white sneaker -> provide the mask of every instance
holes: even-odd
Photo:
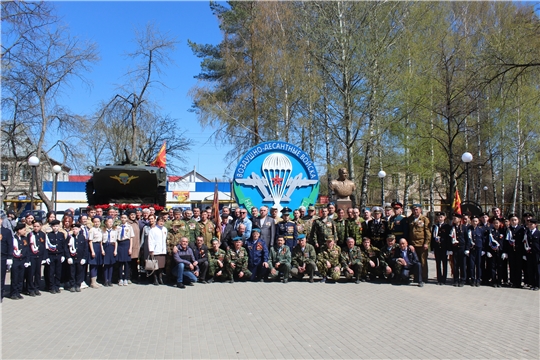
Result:
[[[88,285],[83,281],[81,284],[80,288],[83,289],[88,288]]]
[[[128,286],[128,280],[124,280],[123,283],[124,286]]]
[[[123,286],[123,280],[119,280],[119,281],[118,285],[121,286]]]

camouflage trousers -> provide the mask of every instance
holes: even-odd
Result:
[[[344,270],[344,274],[347,280],[348,279],[352,279],[350,278],[355,277],[359,278],[360,277],[362,273],[363,267],[362,263],[358,262],[356,263],[354,263],[348,267],[353,270],[353,274],[351,274],[346,270]]]
[[[233,269],[230,265],[230,264],[227,266],[228,270],[228,274],[227,274],[229,279],[238,279],[244,281],[246,281],[250,279],[252,275],[251,271],[247,270],[243,270],[241,266],[237,266]],[[243,278],[239,278],[239,273],[241,272],[245,273],[244,274]]]
[[[268,278],[272,280],[280,279],[279,278],[280,273],[283,273],[283,279],[287,279],[288,280],[291,269],[291,265],[287,263],[281,263],[279,267],[275,268],[276,272],[274,275],[270,270],[268,273]]]
[[[365,278],[369,273],[372,276],[376,276],[381,277],[385,276],[386,268],[386,264],[385,262],[381,262],[374,267],[371,267],[369,263],[369,257],[364,263],[362,267],[361,276],[361,277]]]
[[[230,273],[227,265],[226,263],[223,267],[219,267],[216,262],[210,262],[209,265],[209,272],[208,276],[211,278],[214,278],[214,280],[221,280],[225,281],[230,279]],[[216,273],[217,273],[221,270],[222,271],[221,275],[217,276]]]
[[[340,277],[341,273],[341,271],[337,271],[336,272],[335,267],[340,265],[332,265],[332,267],[331,268],[327,268],[326,263],[326,261],[318,261],[317,264],[318,270],[322,277],[328,277],[335,281],[338,281]]]

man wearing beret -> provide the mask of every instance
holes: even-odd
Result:
[[[225,250],[220,248],[220,240],[217,238],[213,238],[211,242],[211,248],[209,251],[209,274],[210,278],[207,283],[212,283],[215,281],[224,281],[229,280],[228,262],[228,258]]]
[[[292,266],[291,273],[294,278],[300,280],[307,274],[309,277],[309,282],[313,284],[313,277],[316,267],[316,253],[314,247],[310,244],[308,244],[305,234],[300,234],[298,237],[298,243],[292,252]]]
[[[268,277],[272,280],[278,280],[281,272],[283,275],[283,283],[287,283],[288,281],[291,268],[291,252],[289,247],[285,245],[285,241],[284,236],[278,235],[276,241],[276,246],[270,250],[270,255],[268,261],[270,271]]]
[[[409,237],[410,242],[414,247],[418,257],[420,260],[422,268],[422,279],[427,282],[428,278],[428,269],[427,260],[431,238],[430,223],[428,218],[422,214],[422,208],[421,204],[415,204],[411,206],[412,214],[408,217]]]
[[[318,270],[322,276],[321,282],[324,284],[329,276],[335,283],[339,280],[341,273],[341,249],[335,245],[335,239],[333,235],[328,235],[326,238],[326,245],[322,247],[317,257],[317,264]]]
[[[249,260],[249,256],[247,250],[243,246],[243,241],[241,236],[237,236],[233,238],[234,248],[229,249],[227,254],[228,256],[228,271],[230,278],[229,282],[234,284],[234,280],[246,281],[251,278],[251,273],[248,268]]]
[[[260,238],[261,229],[257,228],[252,228],[251,238],[246,241],[245,247],[248,251],[249,255],[248,268],[252,273],[250,281],[262,281],[266,278],[267,270],[269,266],[268,261],[269,253],[268,248],[265,241]]]

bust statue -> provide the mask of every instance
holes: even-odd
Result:
[[[356,186],[354,182],[348,179],[348,172],[346,168],[339,168],[339,175],[338,179],[331,181],[330,186],[331,190],[335,193],[337,200],[350,200],[350,197],[356,189]]]

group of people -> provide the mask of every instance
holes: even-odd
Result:
[[[251,209],[223,207],[219,219],[212,219],[212,208],[183,210],[176,208],[158,214],[153,207],[130,209],[121,214],[112,206],[105,215],[102,209],[91,207],[74,222],[73,213],[67,211],[60,222],[51,211],[42,224],[29,213],[22,223],[15,224],[10,212],[2,224],[2,298],[7,268],[11,271],[11,299],[21,299],[23,294],[39,296],[43,264],[46,289],[55,294],[63,289],[77,293],[86,287],[96,288],[112,286],[114,280],[120,287],[147,280],[156,285],[168,283],[180,288],[199,283],[246,281],[273,281],[306,280],[313,283],[316,275],[320,276],[320,282],[353,281],[380,281],[407,284],[412,276],[420,287],[428,280],[427,256],[430,250],[434,251],[437,275],[436,282],[440,285],[447,284],[449,263],[455,287],[485,285],[539,288],[540,268],[540,234],[530,213],[523,214],[523,225],[514,213],[504,220],[499,209],[494,207],[491,218],[487,213],[476,216],[453,214],[449,222],[444,212],[436,212],[433,225],[417,203],[411,207],[411,216],[404,215],[402,203],[394,202],[388,206],[363,209],[361,217],[359,208],[339,209],[332,203],[321,209],[317,216],[315,207],[280,210],[263,206]]]

